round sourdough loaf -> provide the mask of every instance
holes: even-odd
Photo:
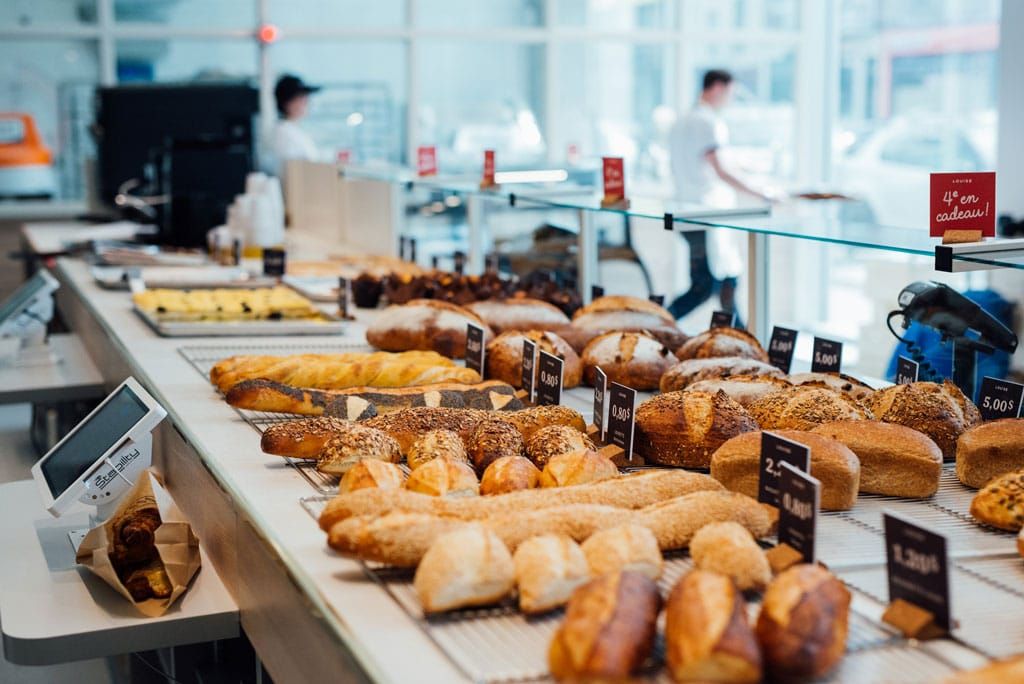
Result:
[[[490,379],[497,379],[519,388],[522,384],[522,371],[523,343],[526,338],[536,342],[538,349],[563,359],[563,388],[568,389],[580,385],[583,369],[580,358],[571,346],[555,333],[536,330],[527,331],[505,331],[487,344],[485,362],[485,376]],[[534,374],[536,383],[537,365],[535,365]]]
[[[739,375],[726,378],[702,380],[693,383],[687,386],[686,391],[700,391],[714,393],[722,390],[730,397],[745,407],[749,407],[754,402],[763,397],[792,386],[787,380],[778,377],[757,375],[751,376]]]
[[[566,340],[578,351],[582,351],[591,340],[606,333],[620,331],[646,331],[671,350],[676,349],[689,338],[678,328],[672,315],[662,307],[647,300],[625,296],[607,296],[598,299],[575,312],[571,325],[561,331]]]
[[[980,422],[980,415],[976,407],[955,384],[947,380],[940,384],[929,382],[918,382],[892,386],[876,391],[871,397],[868,404],[876,418],[885,422],[900,424],[921,431],[933,439],[942,451],[944,458],[950,460],[954,458],[958,438],[969,428]]]
[[[512,330],[556,330],[569,325],[570,319],[557,307],[545,301],[525,297],[523,298],[495,299],[479,301],[467,304],[466,308],[481,318],[496,332]]]
[[[698,381],[728,378],[745,375],[783,378],[783,374],[779,369],[763,361],[742,357],[713,357],[689,359],[674,364],[664,373],[660,380],[660,391],[665,392],[681,390]]]
[[[960,436],[956,444],[956,473],[961,482],[969,487],[980,488],[999,475],[1024,468],[1024,418],[1009,418],[979,424],[969,429]]]
[[[851,376],[841,373],[807,372],[788,376],[789,382],[797,386],[811,385],[816,386],[823,386],[849,394],[858,400],[865,401],[875,391],[869,385]]]
[[[767,362],[769,357],[756,338],[746,330],[729,327],[720,327],[710,329],[691,338],[676,351],[676,356],[681,360],[700,358],[723,357],[738,357],[749,358]]]
[[[806,386],[787,389],[767,396],[751,404],[750,411],[762,429],[771,430],[787,429],[802,430],[810,430],[821,424],[841,420],[867,420],[873,418],[872,413],[860,402],[848,395],[826,387]]]
[[[465,353],[467,323],[474,323],[484,329],[485,342],[494,336],[492,331],[478,315],[460,306],[439,300],[414,299],[405,304],[390,306],[380,312],[367,328],[366,336],[369,343],[378,349],[395,352],[415,350],[434,351],[450,358],[463,358]]]
[[[641,313],[666,323],[674,324],[675,320],[670,312],[663,307],[648,300],[630,296],[620,295],[607,295],[596,299],[574,312],[573,317],[574,322],[585,320],[592,314],[607,312],[624,312]]]
[[[663,465],[702,468],[709,467],[712,453],[727,440],[741,433],[757,429],[757,424],[747,411],[723,392],[711,393],[689,391],[660,394],[638,406],[635,419],[635,448],[648,462]]]
[[[584,350],[582,356],[584,379],[587,383],[593,385],[596,367],[600,367],[610,381],[619,383],[638,390],[652,390],[658,387],[661,376],[675,361],[669,349],[645,332],[612,332],[600,336],[591,341]]]

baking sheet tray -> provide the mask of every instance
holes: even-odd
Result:
[[[324,319],[316,320],[258,320],[225,322],[217,321],[172,322],[158,320],[155,316],[136,307],[133,307],[136,313],[158,334],[165,337],[233,337],[246,336],[250,337],[292,335],[331,335],[343,333],[345,322],[336,316],[324,313]]]

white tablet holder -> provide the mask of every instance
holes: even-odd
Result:
[[[97,508],[90,515],[90,525],[94,526],[112,516],[121,497],[129,491],[152,463],[152,433],[146,433],[142,438],[128,440],[91,474],[85,484],[85,488],[78,500],[82,503]]]
[[[46,343],[47,328],[54,314],[53,293],[59,288],[59,284],[47,271],[38,271],[34,276],[24,283],[0,305],[0,362],[8,366],[25,367],[54,364],[61,361]]]

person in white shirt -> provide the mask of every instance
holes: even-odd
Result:
[[[728,128],[718,113],[731,100],[733,77],[728,71],[714,69],[705,73],[701,95],[693,109],[677,121],[670,134],[670,153],[677,200],[709,206],[721,205],[717,191],[719,180],[739,192],[767,202],[767,197],[756,191],[723,167],[718,151],[728,143]],[[682,233],[690,247],[690,264],[691,286],[688,291],[674,300],[668,308],[677,319],[685,316],[711,297],[717,285],[723,310],[735,311],[735,286],[743,266],[737,251],[715,239],[709,244],[706,231],[691,231]],[[713,232],[712,237],[717,238],[721,230]]]
[[[285,162],[292,159],[299,159],[313,161],[320,159],[321,155],[312,137],[298,122],[307,114],[310,94],[320,91],[320,87],[306,84],[296,76],[287,74],[280,77],[276,84],[274,92],[279,118],[273,130],[269,143],[271,160],[267,170],[279,176],[283,175]]]

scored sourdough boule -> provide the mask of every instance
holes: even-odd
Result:
[[[739,375],[718,379],[708,379],[697,381],[687,386],[685,390],[709,392],[713,394],[722,391],[746,408],[753,404],[756,400],[792,386],[787,380],[781,377],[757,375]]]
[[[767,354],[757,339],[752,334],[745,330],[731,327],[718,327],[710,329],[687,340],[674,354],[681,360],[700,358],[723,357],[741,357],[759,360],[767,363],[769,359]]]
[[[648,333],[644,332],[627,332],[617,331],[600,335],[588,343],[582,353],[583,373],[584,379],[590,386],[594,384],[596,368],[600,367],[607,377],[609,382],[615,382],[640,391],[656,389],[662,374],[676,362],[668,348]]]
[[[493,333],[487,324],[476,314],[460,306],[439,300],[425,299],[415,299],[401,305],[392,305],[377,314],[366,330],[367,341],[376,348],[392,352],[416,350],[433,351],[450,358],[463,358],[465,353],[467,324],[472,323],[483,329],[485,342],[493,338]]]
[[[826,387],[810,386],[797,386],[771,394],[751,404],[750,411],[762,430],[810,430],[824,423],[846,420],[869,420],[873,418],[871,411],[856,399],[841,392]]]
[[[868,404],[877,419],[906,426],[924,433],[934,440],[941,450],[946,461],[953,459],[956,452],[957,439],[967,430],[981,421],[978,410],[956,385],[947,380],[940,384],[929,382],[919,382],[897,385],[878,390],[871,395]]]
[[[702,380],[719,380],[741,376],[783,377],[782,371],[766,362],[755,359],[740,357],[712,357],[710,358],[697,358],[682,360],[670,366],[662,376],[659,382],[660,392],[678,391]]]
[[[849,394],[860,401],[865,401],[873,394],[874,389],[859,379],[839,372],[808,372],[788,375],[788,379],[793,385],[800,386],[806,385],[823,386]]]
[[[545,301],[523,297],[524,298],[490,299],[469,303],[464,307],[480,317],[497,333],[512,330],[557,330],[570,324],[570,320],[561,309]]]
[[[486,345],[485,374],[487,378],[499,380],[517,388],[522,386],[522,365],[524,340],[529,339],[536,343],[538,350],[551,354],[563,360],[563,389],[569,389],[579,385],[582,378],[582,363],[575,350],[557,334],[538,330],[518,331],[505,331]],[[540,364],[536,364],[534,370],[534,381],[536,385]]]

